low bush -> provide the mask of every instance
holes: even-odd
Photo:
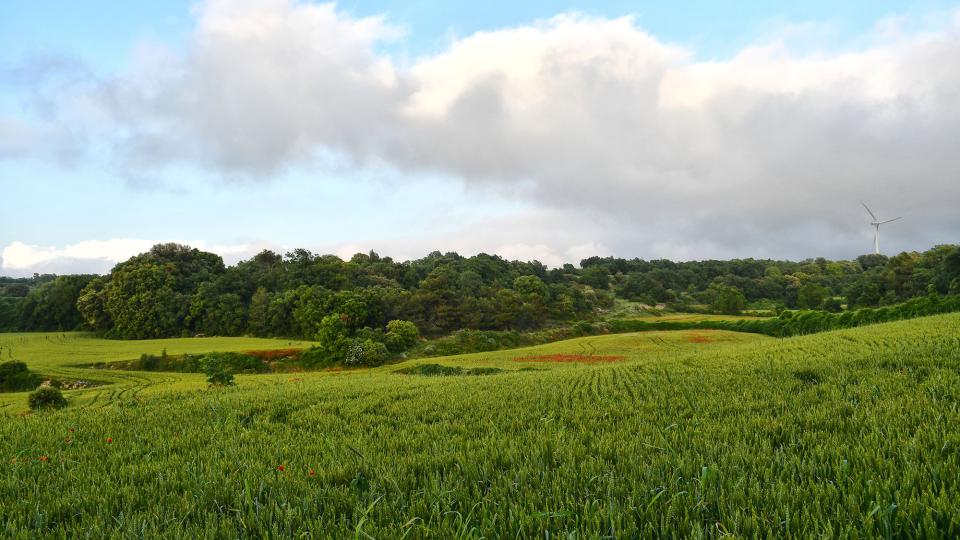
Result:
[[[17,361],[7,361],[0,364],[0,392],[15,392],[32,390],[38,387],[43,380],[41,376],[31,372],[25,363]]]
[[[354,340],[353,344],[348,348],[346,357],[344,363],[351,366],[377,366],[381,365],[389,359],[390,354],[386,346],[382,343],[369,339],[364,340]]]
[[[419,364],[417,365],[408,367],[396,371],[396,373],[411,375],[434,376],[455,376],[459,375],[478,376],[502,373],[504,370],[493,367],[481,367],[465,369],[457,366],[446,366],[438,364]]]
[[[207,376],[208,387],[218,387],[231,386],[235,384],[234,379],[234,375],[225,367],[225,363],[222,356],[216,355],[210,355],[201,360],[204,372]]]
[[[42,386],[28,395],[28,404],[31,410],[54,409],[58,409],[66,407],[67,401],[60,390],[51,386]]]

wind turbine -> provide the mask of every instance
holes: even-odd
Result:
[[[889,220],[881,221],[867,206],[863,201],[860,201],[862,206],[864,207],[869,214],[873,220],[871,224],[875,229],[875,236],[874,240],[875,254],[880,254],[879,245],[879,226],[883,224],[889,223],[894,221],[902,219],[902,217],[897,217]]]

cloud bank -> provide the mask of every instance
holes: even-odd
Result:
[[[646,34],[631,17],[610,19],[564,14],[525,26],[478,33],[455,40],[438,53],[401,63],[382,51],[403,34],[382,17],[355,18],[332,5],[286,0],[210,0],[198,7],[196,30],[183,48],[144,43],[123,73],[54,86],[67,106],[48,105],[40,119],[0,118],[0,157],[27,154],[32,139],[15,134],[71,134],[70,140],[107,140],[108,155],[122,168],[144,174],[183,164],[250,181],[268,181],[290,167],[389,166],[409,175],[440,173],[468,184],[522,199],[559,219],[541,224],[561,240],[514,237],[505,251],[516,257],[566,257],[575,245],[603,245],[618,254],[694,258],[718,256],[854,256],[869,249],[869,231],[858,200],[865,199],[885,214],[907,215],[889,241],[893,248],[923,249],[935,243],[960,240],[960,166],[960,13],[944,20],[936,31],[908,34],[894,32],[888,22],[857,51],[796,53],[777,40],[744,49],[727,60],[699,61],[694,51]],[[486,249],[502,249],[506,236],[490,239]],[[571,227],[589,221],[586,231]]]

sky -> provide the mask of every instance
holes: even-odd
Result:
[[[37,1],[0,3],[0,276],[105,271],[158,242],[176,241],[221,254],[229,264],[268,248],[281,253],[297,247],[345,257],[371,249],[404,261],[433,251],[484,252],[557,266],[593,255],[687,260],[715,258],[852,258],[872,250],[873,232],[861,199],[881,218],[905,217],[881,228],[881,250],[887,254],[960,242],[960,10],[958,2],[673,2],[484,2],[247,0],[188,2]]]

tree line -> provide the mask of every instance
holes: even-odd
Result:
[[[960,246],[942,244],[924,252],[905,252],[895,256],[865,255],[852,260],[831,261],[821,258],[797,262],[747,259],[676,262],[672,261],[593,257],[552,270],[538,262],[509,261],[486,253],[471,257],[435,252],[418,260],[399,262],[372,252],[345,260],[300,249],[282,255],[268,251],[228,267],[219,256],[180,244],[161,244],[114,267],[108,275],[35,276],[31,279],[0,279],[0,331],[44,331],[91,330],[110,338],[133,339],[199,335],[250,335],[318,339],[342,357],[384,354],[382,349],[395,350],[412,334],[438,337],[460,329],[525,331],[602,317],[618,298],[683,311],[737,312],[747,308],[781,311],[785,309],[816,309],[835,312],[857,308],[890,305],[931,293],[960,294]]]

